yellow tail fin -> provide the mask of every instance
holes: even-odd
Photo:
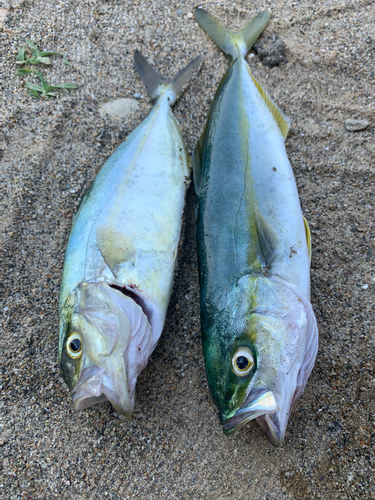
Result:
[[[228,29],[206,11],[199,7],[195,12],[197,20],[201,26],[212,39],[223,51],[226,54],[234,59],[238,57],[240,53],[243,58],[254,44],[266,26],[270,18],[271,13],[270,8],[259,14],[253,19],[241,30],[237,32]]]

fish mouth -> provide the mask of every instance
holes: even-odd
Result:
[[[225,435],[229,435],[239,429],[249,421],[265,415],[267,416],[274,413],[278,410],[278,405],[272,391],[266,390],[260,390],[252,392],[251,399],[247,398],[245,405],[233,416],[225,421],[223,425],[223,430]]]
[[[133,404],[130,399],[126,381],[122,384],[118,384],[114,388],[110,374],[103,369],[95,365],[91,365],[83,370],[79,379],[71,394],[73,402],[73,406],[76,411],[83,410],[91,406],[98,404],[102,402],[109,401],[116,411],[124,415],[130,417],[133,411]]]

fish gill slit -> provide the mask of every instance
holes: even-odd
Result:
[[[109,284],[110,287],[119,291],[124,295],[130,298],[140,307],[147,318],[148,321],[151,326],[152,315],[151,312],[146,306],[146,304],[142,297],[138,295],[133,291],[126,286],[121,286],[114,284]]]

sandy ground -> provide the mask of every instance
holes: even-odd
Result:
[[[274,14],[263,38],[263,48],[273,44],[272,34],[277,37],[276,47],[286,46],[285,61],[271,69],[260,61],[258,54],[247,56],[254,73],[293,122],[286,146],[294,169],[304,214],[310,222],[313,240],[312,301],[320,329],[320,347],[315,367],[305,392],[293,409],[283,448],[274,449],[254,421],[230,438],[224,437],[207,388],[200,342],[196,250],[194,231],[195,192],[189,188],[176,279],[164,333],[138,383],[134,418],[128,422],[106,403],[76,414],[57,366],[57,303],[65,248],[73,215],[85,190],[107,158],[153,107],[132,64],[132,54],[138,47],[163,74],[174,74],[199,53],[205,54],[201,72],[173,108],[191,152],[204,123],[214,91],[229,64],[192,18],[194,2],[68,0],[64,1],[15,0],[2,6],[8,10],[1,36],[2,135],[1,206],[1,350],[0,357],[1,419],[0,448],[1,460],[0,497],[6,499],[132,499],[350,499],[375,498],[374,471],[375,416],[374,331],[375,262],[374,187],[375,161],[374,120],[375,3],[367,0],[302,1],[202,2],[204,7],[233,28],[239,28],[254,14],[270,6]],[[16,68],[14,54],[30,38],[42,49],[67,51],[74,68],[65,65],[56,57],[51,68],[42,71],[53,83],[74,82],[80,85],[78,92],[62,93],[53,101],[34,100],[26,94],[23,80],[13,75]],[[143,94],[138,111],[122,119],[103,118],[98,111],[101,105],[121,97],[133,98],[135,93]],[[355,133],[345,130],[346,119],[368,119],[369,128]]]

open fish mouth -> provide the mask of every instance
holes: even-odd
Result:
[[[251,399],[248,399],[243,407],[233,416],[224,422],[223,430],[226,435],[229,435],[240,428],[248,422],[258,417],[275,413],[278,409],[278,405],[272,392],[268,390],[259,390],[251,393]]]
[[[103,369],[95,365],[91,365],[83,370],[80,378],[72,391],[73,406],[75,410],[82,410],[105,401],[109,401],[114,408],[120,413],[127,416],[131,416],[133,409],[133,405],[130,400],[129,393],[125,379],[123,387],[119,383],[117,387],[113,387],[113,383],[109,374]]]

